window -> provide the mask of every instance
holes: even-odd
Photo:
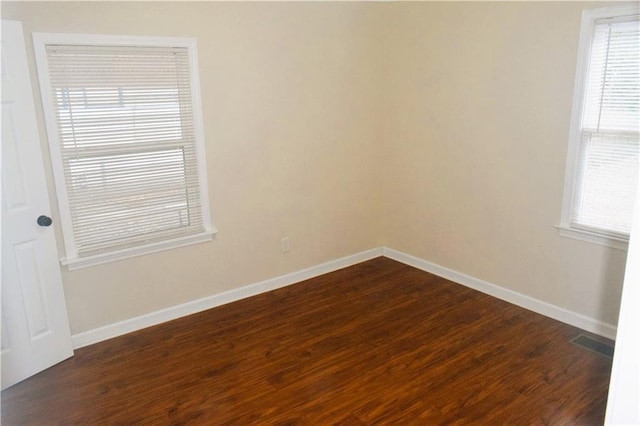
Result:
[[[619,248],[626,248],[631,227],[640,160],[640,34],[639,11],[637,6],[627,6],[584,11],[575,88],[562,218],[562,223],[558,228],[562,234]]]
[[[199,97],[195,40],[155,38],[53,34],[34,34],[34,42],[65,244],[66,258],[61,262],[71,269],[189,244],[211,240],[214,231],[210,224]]]

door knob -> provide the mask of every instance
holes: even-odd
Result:
[[[37,224],[41,226],[46,227],[50,226],[52,223],[52,219],[49,217],[45,215],[42,215],[37,218]]]

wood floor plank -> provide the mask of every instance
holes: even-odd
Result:
[[[201,424],[237,425],[256,424],[285,425],[466,424],[603,424],[612,360],[569,343],[580,330],[383,257],[287,287],[80,349],[74,357],[2,392],[2,425],[79,424]]]

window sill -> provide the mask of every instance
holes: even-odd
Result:
[[[555,226],[560,235],[566,237],[593,243],[612,248],[625,251],[628,251],[628,240],[622,238],[604,235],[596,233],[569,227],[565,225],[559,225]]]
[[[71,258],[61,259],[61,264],[67,266],[68,270],[71,271],[97,265],[162,251],[185,246],[211,241],[217,230],[211,229],[199,234],[184,237],[155,243],[143,246],[130,248],[102,254],[80,258]]]

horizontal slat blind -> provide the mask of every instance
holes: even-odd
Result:
[[[606,20],[596,21],[589,64],[582,124],[581,157],[577,178],[572,221],[573,226],[627,237],[630,231],[640,159],[640,138],[640,27],[637,16],[626,21],[610,22]]]
[[[88,256],[204,232],[200,195],[188,50],[184,47],[150,47],[75,45],[46,45],[51,88],[57,122],[57,131],[78,257]]]

